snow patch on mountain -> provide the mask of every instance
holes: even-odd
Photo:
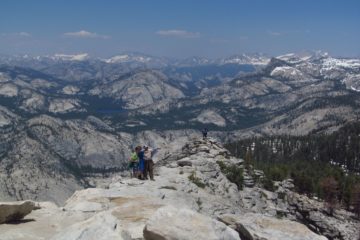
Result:
[[[327,52],[319,51],[311,51],[309,52],[305,51],[307,52],[295,53],[290,53],[278,56],[276,58],[286,62],[294,64],[299,63],[305,62],[318,59],[325,58],[329,57],[329,54]]]
[[[80,54],[71,55],[63,54],[56,54],[50,58],[54,59],[52,60],[56,60],[71,61],[82,61],[87,60],[91,57],[86,53],[82,53]]]
[[[270,58],[261,54],[247,55],[249,54],[243,54],[241,55],[237,55],[229,57],[230,58],[220,59],[218,62],[223,65],[224,64],[244,64],[261,65],[265,65],[269,63],[270,62]]]
[[[360,59],[343,59],[329,58],[325,58],[323,62],[323,69],[326,70],[327,70],[339,67],[342,68],[351,69],[356,68],[360,68]]]
[[[356,87],[351,86],[351,88],[350,86],[351,90],[358,92],[360,92],[360,89],[354,88]]]
[[[275,58],[291,63],[298,63],[302,62],[307,61],[312,58],[312,55],[310,54],[305,55],[301,56],[296,55],[298,54],[292,53],[287,54],[281,55]]]
[[[287,66],[283,66],[281,67],[277,67],[269,74],[272,76],[289,77],[302,77],[303,75],[303,73],[297,69],[292,67]]]
[[[135,55],[137,56],[125,54],[124,55],[120,55],[114,56],[108,59],[103,59],[104,62],[109,63],[122,63],[135,61],[136,62],[146,63],[151,61],[153,59],[150,57],[139,55]]]

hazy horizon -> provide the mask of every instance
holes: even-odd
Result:
[[[42,55],[87,53],[96,57],[107,57],[126,52],[139,52],[155,56],[181,58],[196,56],[211,58],[225,57],[236,54],[261,52],[273,56],[294,52],[321,50],[333,56],[352,57],[360,57],[360,30],[358,26],[360,19],[360,2],[355,0],[337,1],[305,1],[281,0],[271,1],[259,0],[251,1],[247,0],[209,1],[191,1],[187,0],[179,2],[161,0],[153,1],[73,1],[51,2],[43,0],[33,1],[14,1],[5,0],[0,3],[0,53],[10,55],[19,54]]]

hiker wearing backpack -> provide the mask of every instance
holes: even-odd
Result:
[[[130,158],[129,159],[129,163],[128,168],[129,166],[131,178],[136,177],[137,177],[138,173],[139,161],[138,156],[135,148],[134,150],[131,154]]]
[[[154,163],[152,158],[156,152],[157,152],[159,148],[155,149],[149,148],[148,146],[144,146],[144,154],[145,166],[145,170],[144,175],[145,179],[148,179],[148,177],[147,175],[149,174],[151,180],[154,181],[154,172],[153,174],[154,168]]]
[[[143,150],[141,146],[139,146],[135,147],[136,151],[139,161],[139,165],[138,170],[140,171],[138,171],[139,173],[138,178],[142,180],[144,180],[145,163],[144,156],[144,149]]]
[[[203,140],[206,140],[207,138],[208,130],[209,129],[205,128],[202,130]]]

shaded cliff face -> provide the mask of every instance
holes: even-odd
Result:
[[[100,239],[158,239],[193,239],[195,235],[197,239],[312,239],[318,240],[333,239],[354,239],[357,230],[356,226],[357,222],[345,211],[338,211],[335,217],[324,215],[322,203],[297,194],[291,191],[293,186],[290,180],[279,183],[275,192],[266,191],[257,183],[255,177],[261,178],[262,173],[257,171],[255,176],[246,171],[243,160],[232,157],[220,144],[212,139],[205,141],[196,138],[185,142],[183,146],[168,154],[156,163],[155,181],[144,181],[117,175],[107,179],[93,179],[98,187],[77,191],[67,200],[61,209],[50,203],[39,203],[41,209],[34,210],[21,224],[0,225],[3,239],[87,239],[91,236],[96,236]],[[243,175],[242,185],[226,171],[226,165],[236,169]],[[27,222],[27,218],[36,220]]]

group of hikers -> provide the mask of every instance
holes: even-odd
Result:
[[[137,146],[132,153],[129,160],[129,168],[131,172],[131,177],[134,177],[143,180],[148,180],[148,175],[150,178],[150,180],[154,181],[154,163],[152,158],[159,149],[160,148],[153,149],[147,146]]]
[[[134,148],[129,159],[129,164],[128,166],[130,170],[131,175],[132,179],[133,177],[143,180],[148,180],[148,175],[150,178],[150,180],[155,181],[154,176],[154,164],[153,157],[160,148],[153,149],[145,145],[146,146],[138,146]],[[204,140],[208,139],[207,138],[208,129],[205,127],[202,131],[203,139]]]

